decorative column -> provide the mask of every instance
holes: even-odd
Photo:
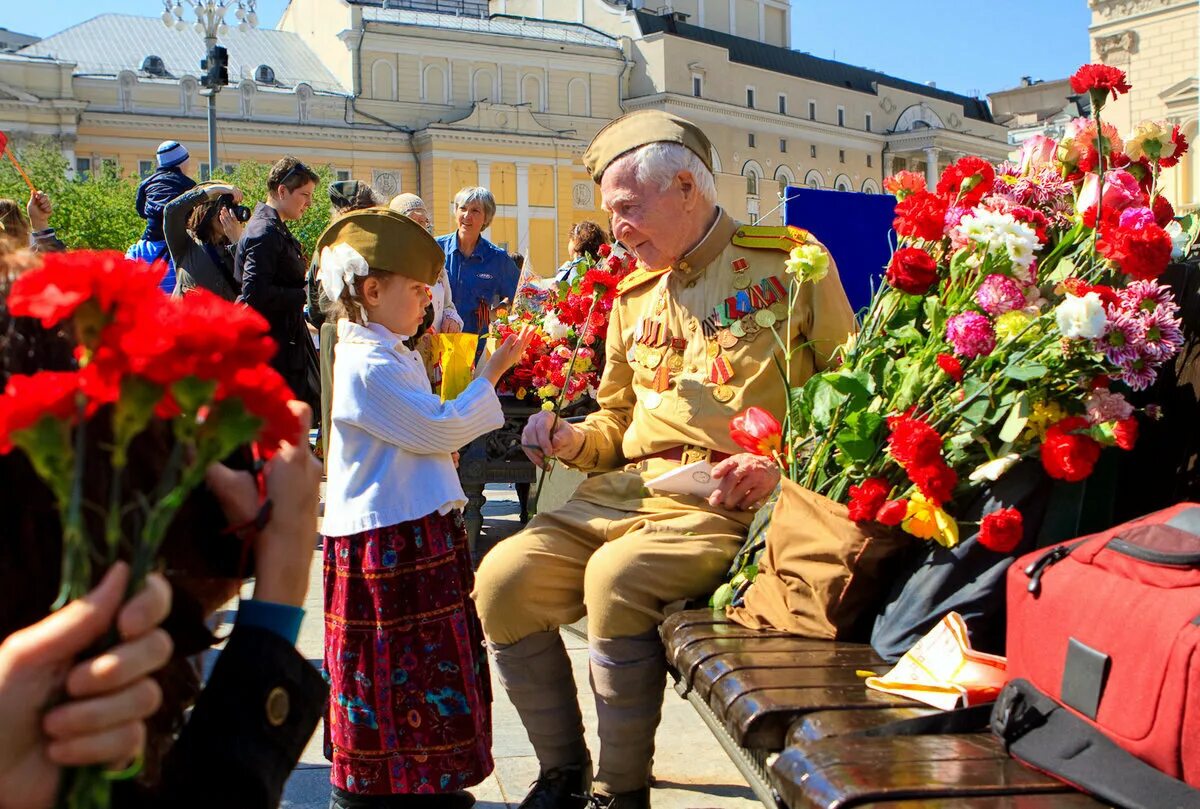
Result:
[[[926,159],[926,180],[928,188],[932,190],[937,184],[939,176],[938,162],[940,154],[939,148],[932,146],[924,147],[924,152]]]
[[[894,165],[894,156],[892,152],[888,151],[883,154],[882,159],[882,167],[881,165],[883,179],[889,177],[894,173],[893,167]]]
[[[517,215],[516,230],[517,250],[529,259],[530,206],[529,201],[529,164],[525,162],[516,162],[517,193]]]

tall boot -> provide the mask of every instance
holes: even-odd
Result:
[[[660,720],[665,687],[666,667],[664,651],[657,632],[653,631],[639,636],[615,639],[590,638],[590,679],[596,700],[600,748],[596,779],[596,790],[612,797],[626,796],[630,805],[649,806],[648,792],[655,733]]]
[[[490,644],[498,678],[516,709],[539,761],[541,774],[533,789],[522,803],[521,807],[581,807],[586,804],[591,782],[591,765],[584,738],[583,723],[570,661],[558,630],[534,633],[512,645]]]

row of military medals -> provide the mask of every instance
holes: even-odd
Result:
[[[762,328],[770,328],[787,317],[786,290],[778,276],[772,276],[754,284],[747,274],[748,264],[744,258],[733,260],[735,294],[721,303],[701,322],[709,365],[709,381],[713,383],[712,395],[718,402],[727,403],[733,399],[735,390],[728,384],[735,374],[732,364],[722,352],[734,348],[741,339],[753,339]],[[651,316],[642,319],[638,325],[632,358],[654,372],[651,389],[641,401],[647,409],[656,409],[662,403],[662,393],[670,387],[672,376],[683,369],[687,339],[669,336],[662,318],[666,304],[666,277],[660,284]]]

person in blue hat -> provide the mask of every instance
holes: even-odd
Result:
[[[174,265],[169,254],[163,228],[164,209],[172,200],[195,187],[196,183],[187,173],[191,158],[186,147],[176,141],[168,140],[159,145],[156,151],[158,169],[144,180],[138,187],[136,205],[139,216],[146,220],[146,227],[140,239],[131,246],[126,254],[127,258],[144,260],[149,263],[161,260],[167,262],[167,269],[159,286],[165,293],[172,293],[176,285],[176,275]]]

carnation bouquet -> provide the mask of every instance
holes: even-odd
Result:
[[[287,404],[292,395],[282,377],[266,364],[276,350],[263,317],[200,289],[180,300],[166,296],[157,289],[162,267],[127,260],[115,253],[78,252],[47,255],[42,265],[14,279],[6,303],[11,316],[37,318],[44,328],[61,328],[74,337],[76,368],[11,375],[0,399],[0,454],[20,449],[53,494],[62,525],[62,577],[55,609],[86,594],[99,574],[119,558],[131,560],[130,594],[138,590],[156,563],[159,549],[177,512],[210,466],[241,446],[259,440],[271,448],[294,436],[299,424]],[[170,433],[173,444],[152,492],[131,485],[130,449],[139,436],[151,430]],[[87,809],[108,806],[111,773],[88,767],[66,772],[59,805]],[[101,463],[112,471],[105,502],[88,502],[85,470]]]
[[[586,395],[593,397],[603,368],[605,335],[617,284],[634,266],[633,255],[615,255],[609,245],[602,245],[599,263],[586,256],[576,265],[572,278],[552,286],[526,283],[519,290],[512,310],[492,323],[490,338],[499,341],[529,325],[535,326],[537,331],[528,349],[519,362],[499,381],[498,392],[514,395],[519,400],[530,398],[556,409],[576,403]]]
[[[897,198],[894,226],[898,241],[880,287],[862,316],[860,331],[838,350],[838,365],[791,390],[782,425],[748,413],[734,420],[733,438],[751,451],[763,451],[764,442],[792,481],[847,508],[849,519],[867,531],[900,531],[912,538],[953,548],[966,528],[988,549],[1007,554],[1022,536],[1022,515],[1017,508],[998,509],[973,522],[963,520],[964,505],[1024,459],[1039,463],[1051,479],[1076,482],[1089,477],[1103,447],[1132,448],[1137,439],[1139,415],[1125,393],[1146,389],[1183,343],[1177,305],[1170,290],[1156,281],[1173,257],[1180,257],[1194,237],[1192,220],[1178,220],[1159,186],[1160,171],[1175,164],[1188,146],[1175,125],[1144,122],[1124,141],[1100,116],[1106,98],[1128,90],[1123,72],[1105,65],[1088,65],[1071,78],[1075,91],[1091,95],[1093,117],[1072,120],[1060,141],[1036,135],[999,168],[977,157],[966,157],[947,167],[934,189],[918,173],[902,172],[884,183]],[[813,262],[795,254],[787,264],[794,290],[814,272]],[[727,603],[756,573],[752,567],[717,594],[715,604]]]

